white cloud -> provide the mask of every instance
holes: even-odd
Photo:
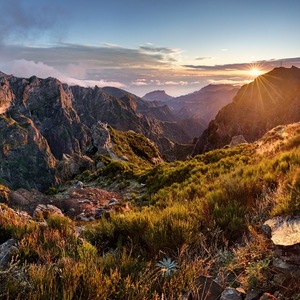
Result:
[[[134,81],[130,84],[137,86],[144,86],[148,85],[147,80],[145,79],[138,79]]]
[[[23,77],[27,78],[33,75],[42,78],[52,77],[57,78],[64,83],[71,85],[78,85],[86,87],[93,87],[96,85],[100,87],[108,86],[112,86],[116,87],[121,88],[125,87],[125,84],[116,81],[98,80],[80,79],[69,76],[59,71],[53,67],[45,64],[41,62],[28,61],[24,59],[12,61],[1,66],[1,68],[4,72],[8,74],[12,74],[15,76]],[[84,69],[81,69],[79,65],[69,65],[69,71],[77,70],[76,74],[85,74]]]

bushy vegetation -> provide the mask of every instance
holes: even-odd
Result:
[[[131,131],[124,132],[116,130],[109,126],[109,129],[114,147],[113,146],[113,150],[119,158],[125,156],[129,162],[139,164],[143,166],[147,166],[146,162],[153,163],[151,160],[159,157],[159,152],[157,146],[143,135],[135,132]]]
[[[260,156],[253,145],[244,145],[233,148],[216,150],[183,162],[163,163],[145,171],[137,179],[145,184],[146,191],[141,198],[138,194],[131,204],[131,211],[124,213],[113,213],[78,230],[75,224],[67,218],[51,217],[42,222],[22,220],[9,209],[0,215],[1,241],[13,237],[18,240],[20,254],[15,258],[18,264],[13,264],[9,277],[0,271],[2,298],[10,299],[178,299],[187,291],[196,289],[195,282],[200,275],[218,276],[219,281],[225,286],[241,287],[245,289],[258,288],[265,290],[275,290],[274,283],[270,279],[276,272],[270,263],[272,257],[271,244],[261,233],[261,226],[270,216],[300,214],[300,153],[297,142],[291,142],[280,153]],[[126,179],[133,172],[130,163],[108,160],[102,170],[102,176],[108,176],[117,172]],[[281,287],[283,294],[291,287]],[[11,276],[17,272],[19,277]]]

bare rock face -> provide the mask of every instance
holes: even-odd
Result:
[[[58,177],[64,181],[66,181],[72,179],[77,175],[81,174],[83,171],[88,170],[92,170],[94,167],[94,163],[92,159],[87,156],[74,153],[76,154],[70,155],[64,154],[62,160],[58,162],[57,166],[57,170],[56,173]]]
[[[234,147],[241,144],[247,143],[247,142],[244,137],[243,135],[236,135],[238,136],[233,136],[232,138],[229,146],[232,147]]]
[[[64,153],[69,154],[78,153],[86,146],[89,141],[88,132],[89,131],[87,127],[81,123],[80,119],[72,105],[72,94],[67,85],[62,84],[61,82],[54,78],[49,78],[42,80],[36,77],[31,77],[28,84],[24,87],[24,91],[22,96],[22,100],[29,113],[31,118],[47,141],[53,154],[57,159],[61,159]]]
[[[103,123],[99,121],[98,120],[97,124],[93,125],[91,129],[92,140],[92,144],[97,150],[96,154],[109,154],[111,146],[111,137],[106,123]]]
[[[55,176],[55,170],[56,160],[52,154],[46,140],[40,133],[32,121],[32,120],[22,115],[17,115],[13,118],[4,115],[0,115],[0,165],[1,173],[0,175],[7,185],[14,189],[21,187],[34,188],[41,190],[46,190],[48,187],[57,183],[57,179]]]

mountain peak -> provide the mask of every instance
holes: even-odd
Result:
[[[300,69],[295,67],[288,68],[280,67],[274,69],[269,72],[258,77],[252,82],[243,86],[238,92],[231,103],[222,108],[217,115],[214,120],[210,122],[208,128],[204,131],[195,148],[194,154],[206,152],[213,149],[220,148],[228,144],[236,136],[243,135],[246,140],[250,142],[254,142],[264,134],[275,126],[288,124],[300,121],[299,95],[300,91]]]
[[[8,76],[8,75],[0,71],[0,77]]]
[[[166,94],[165,90],[157,90],[148,93],[143,96],[142,99],[149,101],[167,101],[174,98],[175,97],[169,96],[171,95]]]

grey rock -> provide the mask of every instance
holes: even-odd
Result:
[[[77,181],[76,185],[75,183],[75,188],[83,189],[84,187],[84,185],[82,181]]]
[[[57,176],[63,180],[68,180],[72,179],[76,176],[81,174],[82,172],[86,170],[90,170],[94,168],[94,163],[92,159],[91,159],[87,156],[75,153],[74,155],[63,154],[62,160],[57,164],[57,170],[56,172]],[[79,183],[77,188],[83,188],[83,183]]]
[[[48,215],[64,216],[64,215],[60,209],[53,205],[47,204],[48,205],[40,204],[36,207],[36,208],[33,214],[33,215],[34,218],[38,218],[42,217],[46,219],[47,218],[50,216]]]
[[[279,217],[271,219],[265,222],[263,226],[268,229],[269,235],[274,245],[274,258],[273,262],[274,266],[280,269],[285,270],[293,270],[300,266],[300,216],[294,217]]]
[[[236,289],[232,288],[226,288],[222,293],[220,299],[221,300],[242,300],[241,292],[240,294]]]
[[[300,243],[300,216],[296,216],[298,217],[279,217],[268,220],[263,224],[269,226],[271,230],[271,239],[275,245],[282,246],[292,246],[297,244]]]
[[[112,198],[109,202],[108,205],[111,206],[115,205],[117,203],[117,199],[116,198]]]
[[[222,293],[224,290],[218,283],[211,278],[206,276],[200,276],[195,280],[195,284],[197,287],[197,291],[193,294],[197,294],[198,299],[214,300],[219,298]]]
[[[260,297],[262,293],[261,291],[254,289],[252,289],[248,291],[246,295],[245,300],[259,300]]]
[[[0,268],[4,268],[8,267],[10,263],[13,256],[14,255],[18,253],[17,242],[15,239],[10,239],[4,243],[0,245]]]

